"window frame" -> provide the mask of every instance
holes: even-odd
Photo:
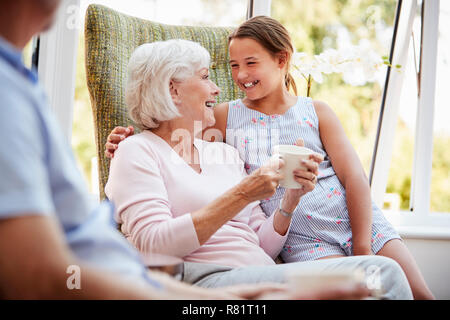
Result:
[[[271,0],[248,0],[247,19],[248,19],[255,16],[261,15],[270,16],[271,14]]]
[[[399,102],[404,80],[404,73],[393,72],[389,67],[385,81],[382,105],[379,118],[377,137],[375,142],[371,168],[369,177],[371,185],[372,199],[379,207],[383,207],[384,194],[387,186],[389,170],[392,156],[394,141],[392,138],[395,134],[398,120],[399,108]],[[416,15],[417,5],[417,0],[404,1],[400,0],[398,2],[396,16],[396,24],[397,30],[394,29],[390,60],[393,65],[399,64],[405,66],[407,62],[410,43],[414,19]]]
[[[40,83],[43,86],[48,98],[50,106],[55,115],[67,141],[70,143],[72,132],[73,111],[75,90],[76,64],[77,49],[78,49],[79,16],[80,0],[66,0],[61,3],[56,14],[54,23],[50,30],[45,33],[40,35],[39,48],[38,73]]]
[[[417,111],[416,130],[412,178],[410,210],[416,214],[425,216],[430,213],[432,161],[433,147],[433,136],[436,82],[437,55],[437,51],[439,28],[439,12],[440,0],[424,0],[422,10],[422,37],[421,46],[419,99]]]
[[[423,0],[422,7],[422,29],[420,53],[420,94],[418,98],[414,148],[413,169],[411,175],[410,212],[389,211],[386,216],[395,226],[402,226],[409,230],[412,227],[426,229],[444,228],[449,229],[443,233],[450,235],[450,213],[430,213],[430,201],[433,141],[433,127],[435,103],[437,52],[439,21],[439,10],[440,0]],[[375,142],[374,155],[371,171],[371,183],[372,197],[377,205],[381,207],[383,203],[383,197],[386,189],[390,164],[392,158],[393,144],[398,117],[400,95],[403,82],[403,73],[389,72],[386,79],[386,101],[384,111],[380,114],[379,131],[379,139]],[[406,65],[409,45],[411,37],[413,23],[418,5],[416,0],[399,1],[399,28],[397,32],[398,40],[394,42],[392,64]]]

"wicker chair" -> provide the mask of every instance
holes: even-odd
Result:
[[[132,125],[124,100],[124,86],[126,82],[127,66],[130,57],[135,48],[144,43],[177,38],[190,40],[198,42],[208,50],[211,56],[210,78],[221,88],[221,93],[218,98],[218,102],[228,101],[242,97],[242,93],[234,84],[231,78],[231,71],[228,61],[228,50],[227,37],[233,28],[221,27],[208,27],[174,26],[157,23],[129,16],[100,5],[90,5],[87,10],[85,28],[86,67],[87,81],[93,111],[97,152],[98,159],[100,198],[105,199],[104,188],[107,181],[109,172],[109,162],[104,153],[104,147],[108,135],[114,127]]]

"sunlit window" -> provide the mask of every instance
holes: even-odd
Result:
[[[448,84],[448,77],[450,73],[450,1],[440,1],[439,32],[437,58],[436,90],[435,99],[434,123],[433,142],[433,157],[432,174],[431,191],[430,212],[450,212],[450,127],[449,123],[450,115],[450,92]]]

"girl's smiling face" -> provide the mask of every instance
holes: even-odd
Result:
[[[241,90],[245,92],[246,96],[251,100],[255,100],[263,98],[276,89],[284,87],[285,61],[281,56],[274,56],[255,40],[248,38],[234,38],[229,43],[230,64],[232,71],[232,78]]]

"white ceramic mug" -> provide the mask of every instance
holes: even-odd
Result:
[[[294,176],[293,171],[297,169],[307,169],[301,165],[301,160],[308,160],[310,155],[316,153],[308,148],[295,145],[277,145],[273,147],[272,155],[279,154],[284,161],[284,166],[280,170],[284,177],[280,182],[280,186],[291,189],[300,189],[303,187],[301,184],[294,180]]]

